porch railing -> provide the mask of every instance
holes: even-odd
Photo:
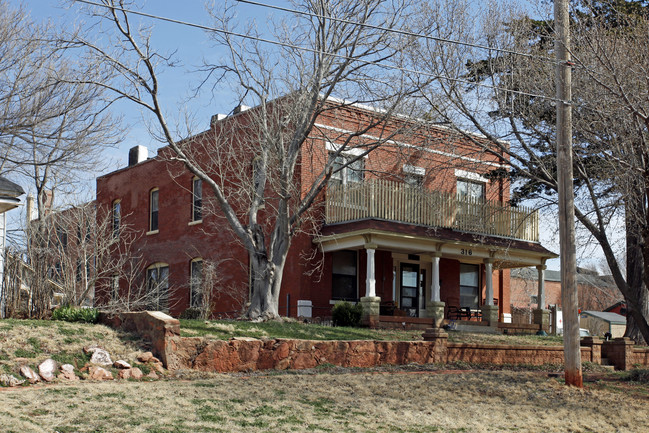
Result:
[[[442,228],[448,228],[460,231],[511,238],[535,242],[539,242],[539,213],[531,208],[507,206],[499,202],[470,199],[460,199],[456,194],[436,191],[428,191],[402,183],[384,180],[373,180],[365,182],[343,185],[328,185],[326,197],[326,223],[330,224],[372,218]]]

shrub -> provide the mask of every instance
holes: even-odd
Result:
[[[626,380],[631,381],[645,383],[649,383],[649,370],[645,369],[632,369],[626,373],[625,378]]]
[[[55,309],[52,313],[52,319],[70,322],[74,322],[97,323],[99,316],[99,311],[94,308],[85,308],[77,307],[63,306]]]
[[[359,327],[361,323],[362,311],[362,307],[360,304],[354,305],[348,302],[343,302],[335,305],[332,310],[332,320],[334,326],[344,326]]]
[[[188,308],[181,313],[179,318],[181,319],[192,320],[197,320],[202,319],[202,314],[200,309],[196,308]]]

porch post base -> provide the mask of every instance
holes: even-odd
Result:
[[[533,312],[533,323],[541,326],[541,330],[548,332],[550,324],[550,310],[542,309],[535,309]]]
[[[432,343],[431,358],[428,362],[437,363],[447,363],[448,335],[442,328],[427,328],[422,335],[424,341]]]
[[[484,305],[481,307],[482,319],[483,321],[487,321],[492,328],[498,326],[498,306],[492,305]]]
[[[433,319],[433,328],[440,328],[444,319],[444,313],[445,303],[437,301],[432,301],[428,303],[426,309],[426,313],[427,317]]]
[[[374,328],[378,327],[379,323],[380,305],[381,297],[369,297],[360,297],[360,303],[362,307],[362,317],[361,322],[363,326]]]

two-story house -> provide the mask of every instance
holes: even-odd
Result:
[[[509,206],[510,186],[505,178],[490,175],[497,170],[508,170],[507,156],[495,150],[482,138],[428,122],[397,117],[354,138],[357,144],[390,136],[369,154],[352,146],[336,158],[330,180],[313,209],[311,229],[295,236],[286,263],[280,298],[280,314],[328,316],[333,305],[341,300],[356,301],[369,297],[380,303],[381,314],[422,318],[435,316],[435,308],[445,307],[444,314],[450,318],[480,318],[497,320],[510,312],[510,268],[536,266],[539,273],[539,291],[542,295],[544,261],[557,256],[539,244],[539,214],[534,210]],[[218,293],[211,307],[215,315],[238,315],[250,284],[248,255],[209,198],[210,191],[163,147],[151,158],[138,146],[131,151],[129,166],[97,178],[97,204],[112,211],[115,227],[125,224],[142,233],[135,247],[146,263],[141,275],[152,288],[169,294],[161,307],[175,315],[205,300],[200,288],[206,262],[216,273]],[[358,119],[371,108],[346,105],[335,113],[320,115],[301,155],[297,178],[306,185],[318,175],[343,138],[355,134],[352,119]],[[217,116],[199,141],[205,150],[210,131],[229,121],[230,128],[246,124],[245,117],[254,108],[229,116]],[[403,124],[411,125],[397,133],[385,134]]]

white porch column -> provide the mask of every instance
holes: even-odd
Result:
[[[494,296],[493,291],[493,259],[484,259],[486,284],[486,305],[490,306],[494,306],[493,300]]]
[[[376,245],[372,244],[366,244],[365,248],[367,255],[367,261],[366,284],[366,297],[376,297],[376,293],[375,286],[376,288],[375,271],[375,255]]]
[[[546,303],[545,296],[545,289],[544,272],[547,267],[546,265],[537,265],[538,277],[538,287],[537,300],[538,304],[537,308],[540,310],[545,308]]]
[[[441,298],[440,292],[439,271],[439,267],[440,257],[439,253],[432,256],[432,265],[431,288],[431,295],[430,302],[440,302]]]

